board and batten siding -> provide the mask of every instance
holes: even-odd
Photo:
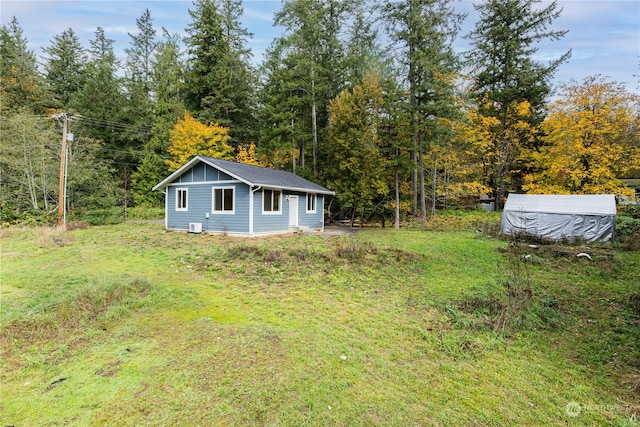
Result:
[[[236,181],[232,177],[210,166],[203,163],[198,163],[177,178],[172,184],[183,183],[206,182],[225,181]]]

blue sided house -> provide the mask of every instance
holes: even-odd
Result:
[[[152,190],[164,191],[165,197],[165,226],[167,230],[181,230],[196,233],[203,232],[253,236],[282,233],[307,229],[324,229],[324,199],[336,193],[289,172],[249,165],[198,155],[158,184]]]

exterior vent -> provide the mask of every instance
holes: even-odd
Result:
[[[189,233],[201,233],[202,231],[202,223],[189,223]]]

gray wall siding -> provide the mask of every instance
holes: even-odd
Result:
[[[191,169],[192,173],[192,178],[193,182],[201,182],[205,181],[205,164],[203,163],[198,163]]]
[[[208,165],[202,163],[200,164],[206,167],[205,172],[205,181],[225,181],[236,180],[228,175]]]
[[[316,209],[315,213],[306,213],[306,205],[307,201],[305,193],[299,195],[299,225],[304,227],[308,227],[313,229],[318,228],[323,228],[324,212],[324,196],[319,194],[317,195],[316,202]]]
[[[263,214],[263,191],[261,190],[254,194],[254,233],[273,233],[277,232],[288,231],[288,203],[285,198],[287,193],[283,192],[281,199],[281,213],[277,214]]]
[[[166,228],[172,230],[188,230],[190,222],[201,223],[203,231],[223,233],[229,233],[250,234],[250,198],[251,194],[249,186],[214,168],[204,163],[198,163],[178,177],[166,187]],[[289,230],[289,203],[286,199],[287,195],[298,195],[298,225],[314,229],[323,227],[324,209],[324,195],[317,195],[315,213],[306,213],[307,199],[307,193],[283,191],[281,202],[281,212],[277,214],[263,214],[263,191],[259,190],[254,194],[253,215],[254,226],[252,231],[256,234],[263,234],[285,232]],[[234,187],[234,213],[213,213],[213,188]],[[188,193],[187,210],[176,211],[176,197],[178,189],[187,189]]]
[[[316,228],[322,228],[324,215],[323,213],[324,199],[322,195],[317,195],[316,206],[316,213],[306,213],[306,193],[292,192],[284,191],[282,199],[282,213],[277,215],[271,214],[263,214],[262,208],[263,204],[263,191],[258,191],[254,197],[254,232],[258,234],[263,233],[271,233],[288,231],[289,227],[289,203],[286,199],[286,195],[294,195],[298,196],[298,225],[303,227]]]
[[[175,230],[187,230],[190,222],[202,223],[203,231],[238,233],[249,233],[249,189],[247,185],[240,183],[218,185],[226,187],[234,187],[234,208],[235,214],[217,214],[212,212],[213,189],[217,185],[192,183],[189,185],[184,181],[167,186],[167,228]],[[177,189],[188,188],[188,198],[187,211],[176,211],[176,199]],[[205,218],[208,212],[209,218]]]
[[[207,231],[235,233],[249,233],[249,187],[241,182],[236,184],[206,185],[209,191],[208,198],[209,203],[208,208],[211,213],[209,219],[206,223]],[[213,213],[212,199],[213,195],[213,188],[218,187],[231,187],[232,185],[235,189],[234,194],[234,214]],[[204,230],[205,224],[202,225]]]

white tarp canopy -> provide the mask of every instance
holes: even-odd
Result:
[[[501,233],[511,235],[531,235],[553,240],[581,238],[588,242],[613,240],[614,235],[616,216],[616,207],[614,195],[539,195],[509,194],[503,211]]]

